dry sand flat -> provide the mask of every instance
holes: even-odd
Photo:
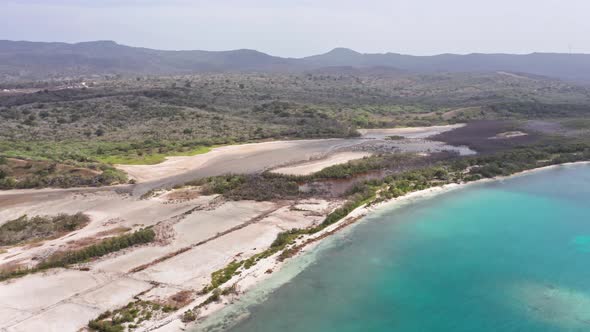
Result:
[[[41,309],[27,312],[28,316],[21,316],[11,321],[5,321],[0,316],[0,322],[6,326],[6,331],[24,332],[33,331],[53,331],[57,332],[68,331],[77,331],[91,320],[104,311],[126,305],[134,295],[148,290],[154,286],[146,282],[111,275],[98,285],[90,282],[89,277],[94,277],[98,274],[92,274],[81,272],[73,278],[67,275],[74,271],[65,271],[54,276],[60,283],[49,285],[53,292],[49,294],[35,284],[30,287],[31,291],[24,290],[20,296],[28,296],[29,301],[40,299],[44,300],[48,295],[53,295],[54,300],[61,298],[61,300],[53,305],[46,305]],[[80,287],[79,292],[72,294],[71,290],[75,289],[70,284],[78,285],[85,282],[89,283],[84,287]],[[26,284],[21,287],[13,286],[17,290],[25,289]],[[36,280],[36,283],[44,283],[47,279]],[[64,290],[69,292],[62,294],[53,294]]]
[[[124,171],[139,182],[148,182],[175,176],[197,170],[201,176],[212,176],[227,173],[245,173],[258,171],[281,164],[293,162],[304,161],[330,151],[341,146],[353,144],[355,140],[337,139],[279,141],[236,145],[216,148],[209,152],[201,155],[181,157],[168,157],[164,162],[153,165],[115,165],[120,169]]]
[[[19,203],[3,208],[0,212],[0,224],[9,220],[17,218],[25,214],[30,215],[56,215],[60,213],[67,213],[72,214],[83,211],[91,217],[91,222],[84,228],[59,239],[49,240],[38,244],[34,247],[20,246],[8,248],[0,256],[0,265],[10,264],[17,261],[21,264],[30,264],[35,263],[31,258],[38,257],[45,257],[57,250],[66,249],[71,246],[75,245],[76,241],[85,241],[89,239],[96,238],[99,234],[123,227],[132,229],[154,225],[161,221],[166,220],[183,213],[201,204],[205,205],[214,197],[202,197],[196,200],[177,204],[164,204],[157,200],[138,200],[125,195],[119,195],[115,193],[102,192],[80,195],[71,193],[60,196],[53,196],[46,201],[40,201],[29,204]]]
[[[322,159],[310,161],[290,166],[281,167],[273,170],[271,172],[289,175],[308,175],[320,171],[325,168],[335,165],[345,163],[349,161],[366,157],[371,155],[371,153],[365,152],[342,152],[340,153],[336,153]]]
[[[259,220],[242,228],[210,241],[202,245],[134,274],[134,278],[162,283],[175,287],[189,287],[195,289],[200,289],[210,281],[210,272],[223,267],[236,258],[245,259],[268,248],[275,238],[277,234],[287,229],[307,227],[320,222],[329,211],[334,208],[336,204],[329,204],[325,201],[317,200],[310,200],[305,202],[316,210],[303,210],[302,206],[292,210],[290,206],[272,207],[271,212]],[[216,221],[225,215],[226,211],[205,219]],[[248,202],[252,205],[259,204],[258,213],[264,212],[261,208],[266,208],[263,203]],[[191,242],[196,243],[201,238],[193,238]],[[227,224],[228,228],[235,225]]]
[[[128,293],[148,289],[151,285],[141,282],[135,282],[135,287],[130,287],[130,283],[119,285],[110,283],[116,277],[103,273],[90,273],[72,270],[55,269],[45,273],[30,275],[10,282],[0,283],[0,328],[5,328],[6,331],[75,331],[96,315],[103,311],[101,307],[88,303],[77,303],[84,294],[92,294],[103,293],[101,297],[91,296],[96,302],[101,301],[103,307],[117,303],[122,303],[128,299]]]
[[[257,216],[275,208],[275,203],[259,202],[242,201],[240,202],[228,202],[212,210],[195,211],[185,217],[173,225],[174,236],[166,246],[144,246],[109,259],[99,261],[94,264],[93,268],[98,270],[123,273],[127,272],[138,266],[151,263],[158,258],[214,237],[219,234],[249,221]]]
[[[6,332],[30,332],[35,331],[52,332],[77,331],[89,321],[94,316],[101,313],[99,309],[89,307],[72,303],[64,303],[57,306],[49,308],[38,315],[10,326],[5,329]]]
[[[82,188],[64,189],[20,190],[0,191],[0,211],[6,206],[13,206],[18,202],[26,205],[36,201],[45,201],[61,197],[64,193],[77,193],[82,194],[117,190],[131,192],[137,196],[154,189],[167,188],[199,178],[230,173],[250,173],[259,172],[284,165],[299,163],[327,156],[334,153],[356,151],[372,152],[372,149],[365,150],[354,148],[378,140],[382,146],[386,136],[398,135],[410,138],[422,138],[431,136],[458,128],[464,125],[456,125],[384,129],[370,129],[358,130],[364,135],[360,138],[350,139],[326,139],[268,142],[237,145],[216,148],[206,154],[184,157],[170,157],[162,163],[154,165],[117,165],[117,167],[127,172],[131,177],[139,180],[139,184],[102,188]],[[427,151],[430,147],[428,143],[421,148],[415,145],[414,149]]]
[[[154,165],[117,165],[118,168],[126,172],[139,183],[132,188],[134,195],[140,195],[155,188],[171,187],[194,179],[231,173],[253,173],[260,172],[284,165],[291,165],[325,157],[335,153],[355,151],[374,152],[375,149],[362,150],[357,147],[362,144],[366,146],[377,139],[380,145],[396,145],[398,150],[405,151],[404,147],[384,140],[387,136],[398,135],[413,139],[422,139],[463,126],[462,124],[442,126],[359,130],[363,137],[351,139],[324,139],[264,142],[221,147],[204,154],[186,157],[170,157],[164,162]],[[419,144],[426,144],[422,147],[415,145],[416,150],[426,152],[430,149],[429,141],[424,140]],[[445,145],[440,148],[451,148]]]
[[[230,229],[245,223],[266,212],[273,211],[278,207],[275,203],[267,202],[239,201],[241,202],[227,202],[213,210],[207,211],[197,211],[188,216],[173,227],[177,235],[173,243],[182,246],[197,243],[212,237],[224,230]]]
[[[149,289],[153,287],[150,283],[126,277],[122,277],[101,287],[85,293],[81,294],[73,299],[73,302],[81,305],[85,305],[97,308],[103,311],[111,309],[114,307],[120,307],[126,305],[133,296]]]
[[[427,138],[431,136],[437,135],[441,133],[453,130],[464,126],[464,124],[456,124],[452,125],[431,126],[427,127],[402,127],[398,128],[378,129],[362,129],[358,131],[363,135],[364,138],[383,139],[389,136],[402,136],[406,138]]]
[[[229,234],[199,247],[192,249],[173,258],[142,271],[134,274],[134,278],[147,281],[153,281],[174,286],[181,286],[198,290],[203,288],[210,280],[211,272],[223,268],[237,257],[246,258],[268,247],[276,237],[280,230],[276,228],[262,225],[251,225],[245,228]]]
[[[30,275],[4,283],[0,284],[0,293],[2,296],[0,299],[0,306],[5,307],[33,312],[38,311],[42,309],[56,304],[83,291],[91,289],[103,284],[110,280],[109,275],[102,273],[91,274],[80,271],[60,269],[55,269],[46,273],[42,273]]]
[[[177,194],[169,192],[144,200],[112,192],[84,193],[67,192],[62,195],[52,195],[28,205],[18,200],[6,205],[9,211],[0,211],[0,223],[27,211],[44,214],[85,212],[91,216],[91,223],[85,228],[62,238],[47,241],[34,248],[14,247],[0,255],[0,264],[47,254],[74,241],[90,237],[99,232],[121,226],[136,227],[168,223],[171,237],[165,242],[132,248],[108,255],[85,265],[90,270],[55,269],[0,283],[0,330],[13,331],[77,331],[102,312],[123,306],[142,292],[145,299],[162,301],[181,290],[189,290],[195,293],[210,281],[210,274],[237,257],[246,258],[267,248],[279,232],[292,228],[307,227],[322,220],[337,204],[313,199],[300,202],[219,202],[216,196],[190,196],[189,200],[176,200]],[[161,261],[157,261],[184,248],[189,250]],[[137,272],[130,272],[143,264],[147,267]]]

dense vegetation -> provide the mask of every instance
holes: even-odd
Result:
[[[440,153],[427,158],[411,153],[397,153],[393,154],[381,154],[363,158],[364,159],[355,160],[342,164],[334,165],[323,169],[309,176],[298,177],[302,180],[308,180],[345,179],[353,177],[353,176],[378,170],[384,170],[397,171],[418,166],[423,163],[430,163],[438,159],[445,159],[455,155],[449,155],[445,153]]]
[[[89,162],[81,162],[70,160],[66,163],[62,163],[53,161],[36,160],[25,160],[13,158],[0,157],[0,189],[21,189],[51,187],[66,188],[70,187],[93,186],[98,186],[125,183],[127,182],[126,174],[109,165]]]
[[[276,199],[296,199],[308,196],[312,193],[306,193],[300,192],[298,183],[285,177],[272,177],[267,174],[263,175],[257,174],[250,174],[246,175],[229,175],[206,178],[186,183],[185,185],[193,185],[202,186],[202,192],[205,194],[221,194],[230,199],[235,200],[247,200],[268,201]]]
[[[310,175],[304,176],[285,175],[268,172],[260,174],[232,174],[205,178],[187,182],[180,186],[200,186],[202,194],[220,194],[231,200],[252,200],[261,201],[302,199],[308,197],[327,194],[314,188],[304,191],[300,190],[300,185],[316,181],[351,179],[358,175],[377,171],[398,172],[404,170],[431,164],[437,161],[456,157],[455,154],[445,152],[433,154],[427,157],[422,156],[412,153],[379,154],[361,159],[351,161],[347,163],[330,166]],[[147,196],[152,195],[148,192]]]
[[[40,272],[48,269],[60,267],[67,267],[71,265],[80,263],[96,258],[136,245],[152,242],[155,238],[155,232],[150,228],[144,228],[131,233],[105,239],[98,243],[79,250],[60,252],[55,253],[32,268],[27,268],[12,270],[0,271],[0,281],[20,277],[32,273]]]
[[[471,121],[480,119],[583,118],[590,112],[590,89],[554,80],[496,73],[468,74],[464,73],[419,75],[400,73],[335,70],[292,74],[228,73],[168,77],[96,78],[74,82],[66,81],[43,84],[39,82],[24,83],[8,94],[0,94],[0,156],[47,163],[46,170],[54,163],[68,167],[104,171],[104,176],[80,176],[63,172],[51,175],[34,175],[39,170],[30,170],[26,181],[5,175],[0,181],[1,188],[95,186],[123,182],[121,176],[105,164],[151,164],[161,162],[168,155],[192,155],[206,152],[218,145],[274,139],[349,137],[358,135],[357,128],[430,125]]]
[[[96,160],[114,155],[148,156],[152,154],[191,151],[200,147],[273,138],[336,137],[355,135],[355,129],[399,125],[423,125],[481,119],[546,117],[583,115],[589,111],[589,89],[546,79],[521,78],[499,74],[376,75],[336,73],[282,74],[217,74],[175,77],[141,77],[134,79],[93,80],[87,87],[0,96],[0,137],[5,140],[0,153],[27,154],[26,144],[33,150],[27,153],[32,157],[57,158],[65,153],[78,153],[83,157]],[[53,153],[27,143],[53,144],[62,147]]]
[[[23,242],[41,240],[58,237],[86,226],[90,220],[88,216],[82,213],[77,213],[73,215],[61,214],[53,217],[49,216],[36,216],[31,218],[25,215],[13,220],[8,221],[0,226],[0,246],[5,246],[18,244]]]

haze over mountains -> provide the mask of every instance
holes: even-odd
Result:
[[[98,41],[73,44],[17,41],[0,41],[0,81],[34,80],[68,76],[118,74],[128,75],[151,74],[185,74],[205,72],[248,71],[273,72],[297,72],[321,69],[326,70],[330,67],[345,67],[352,71],[356,68],[369,68],[373,71],[424,73],[447,72],[480,72],[501,71],[546,76],[577,82],[590,82],[590,54],[535,53],[524,55],[500,54],[470,54],[466,55],[446,54],[431,56],[415,56],[392,53],[376,54],[364,54],[345,48],[337,48],[327,53],[301,58],[281,58],[253,50],[211,51],[166,51],[120,45],[112,41]]]

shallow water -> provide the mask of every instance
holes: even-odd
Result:
[[[567,331],[590,331],[590,178],[590,165],[560,167],[491,183],[474,185],[397,208],[385,209],[368,217],[354,228],[332,238],[315,251],[313,262],[291,280],[265,297],[253,292],[233,307],[245,307],[247,316],[226,331],[238,332],[293,331],[399,331],[404,332],[427,331],[527,331],[544,332]],[[256,296],[266,299],[258,304],[246,305],[255,301]]]

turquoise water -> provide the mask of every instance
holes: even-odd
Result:
[[[313,263],[289,282],[275,290],[265,301],[248,307],[249,315],[227,331],[236,332],[317,331],[332,332],[398,331],[402,332],[459,331],[471,332],[526,331],[544,332],[565,331],[590,331],[590,166],[577,165],[552,169],[497,182],[474,185],[394,209],[384,210],[369,217],[356,227],[329,240],[330,244],[319,250]]]

